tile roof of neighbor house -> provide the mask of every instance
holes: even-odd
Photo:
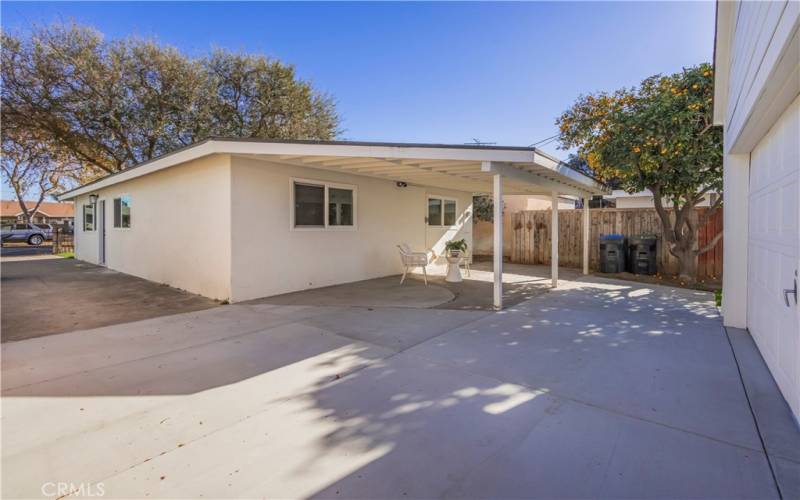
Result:
[[[50,217],[59,218],[70,217],[74,217],[74,203],[42,202],[37,213]],[[22,214],[18,201],[14,200],[2,200],[0,203],[0,214],[4,216],[17,216]],[[25,206],[32,207],[36,203],[32,201],[28,201]]]

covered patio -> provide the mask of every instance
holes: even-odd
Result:
[[[589,236],[589,200],[592,195],[610,193],[607,188],[595,180],[569,167],[559,160],[533,147],[482,146],[390,143],[327,142],[323,143],[295,141],[291,143],[270,143],[266,149],[264,142],[231,141],[225,149],[241,156],[292,166],[304,167],[391,180],[401,185],[415,185],[492,195],[494,203],[492,304],[495,310],[503,309],[503,196],[509,194],[549,195],[552,201],[552,237],[550,283],[553,288],[558,286],[559,273],[558,250],[558,199],[560,195],[572,195],[583,199],[583,274],[588,274]]]
[[[414,275],[405,281],[403,285],[398,285],[399,277],[393,276],[295,292],[252,301],[248,303],[263,303],[279,305],[315,305],[319,306],[427,308],[474,311],[490,311],[495,309],[493,300],[494,276],[492,262],[474,262],[462,282],[452,283],[445,281],[446,272],[428,274],[427,285],[421,275]],[[505,308],[513,307],[527,300],[540,296],[552,289],[551,266],[526,265],[505,263],[502,276]],[[570,287],[572,282],[580,279],[584,276],[580,270],[569,268],[559,268],[561,287]]]

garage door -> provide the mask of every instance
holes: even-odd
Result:
[[[750,172],[748,276],[748,323],[749,329],[781,390],[796,416],[800,416],[800,330],[798,320],[798,307],[794,296],[789,295],[787,307],[783,290],[793,288],[798,268],[800,237],[798,230],[800,151],[800,98],[795,100],[770,131],[752,152]]]

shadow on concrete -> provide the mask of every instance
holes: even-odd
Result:
[[[118,496],[236,496],[228,486],[253,496],[341,498],[656,497],[684,498],[777,497],[777,493],[719,316],[709,293],[621,283],[589,277],[498,313],[482,315],[460,311],[447,311],[465,320],[442,326],[440,311],[385,308],[339,316],[337,333],[323,326],[326,315],[342,315],[342,309],[260,304],[237,305],[196,313],[178,323],[200,344],[189,346],[162,345],[163,353],[146,352],[131,360],[16,389],[3,396],[139,396],[192,395],[165,403],[164,409],[137,414],[127,434],[105,421],[97,432],[107,432],[109,442],[136,441],[142,452],[126,451],[128,463],[94,464],[96,477],[121,473],[116,483],[128,487]],[[399,333],[409,321],[427,325],[428,332],[415,343],[391,350],[380,334],[393,327]],[[366,327],[358,317],[375,314]]]

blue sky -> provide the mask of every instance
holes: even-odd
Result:
[[[110,37],[133,35],[152,37],[196,56],[216,47],[266,54],[295,65],[300,75],[337,98],[344,139],[410,142],[465,143],[473,138],[505,145],[526,145],[556,134],[555,119],[580,94],[634,85],[651,74],[677,72],[683,67],[711,60],[713,52],[714,2],[402,3],[216,3],[92,2],[22,3],[2,2],[2,27],[6,30],[24,30],[33,25],[67,20],[92,25]],[[560,156],[566,156],[552,143],[542,148]]]

